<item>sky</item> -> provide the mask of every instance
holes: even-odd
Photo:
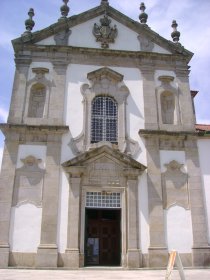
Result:
[[[197,123],[203,123],[210,124],[210,15],[210,0],[204,0],[200,1],[196,0],[145,0],[146,11],[148,15],[148,24],[150,28],[168,40],[171,40],[171,34],[172,30],[171,26],[172,20],[176,20],[178,24],[178,29],[181,33],[180,42],[184,47],[194,53],[194,55],[190,63],[191,68],[190,79],[190,84],[191,90],[198,90],[199,92],[195,99],[195,106],[197,119]],[[34,8],[35,14],[34,20],[35,24],[33,31],[38,31],[56,22],[60,16],[60,7],[63,3],[62,0],[0,0],[0,123],[5,123],[7,119],[13,83],[15,67],[13,50],[11,40],[20,37],[25,30],[24,21],[29,17],[27,15],[29,8]],[[137,21],[140,13],[139,7],[141,0],[109,0],[109,5]],[[78,14],[99,5],[102,0],[69,0],[70,11],[69,16]],[[3,135],[0,131],[0,166],[2,156],[4,139]]]

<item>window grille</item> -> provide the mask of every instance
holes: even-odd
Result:
[[[86,207],[93,208],[121,208],[121,197],[120,193],[115,192],[111,193],[95,192],[87,192],[86,195]]]
[[[95,97],[92,103],[91,126],[91,143],[96,143],[102,141],[108,141],[114,144],[117,144],[117,140],[118,134],[117,136],[118,116],[118,109],[116,101],[112,98],[107,96],[97,96],[99,97]]]

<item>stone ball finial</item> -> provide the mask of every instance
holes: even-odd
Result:
[[[147,13],[145,13],[146,8],[144,3],[142,2],[140,6],[140,8],[141,12],[139,16],[140,22],[142,24],[146,24],[147,22],[148,17]]]
[[[32,8],[30,8],[28,13],[29,17],[25,22],[25,25],[26,29],[25,34],[30,33],[31,33],[32,30],[35,24],[35,22],[33,20],[34,14],[35,16],[34,9]]]
[[[108,6],[109,5],[109,1],[107,0],[101,0],[101,5],[104,6]]]
[[[60,21],[61,20],[66,19],[70,10],[70,7],[69,9],[68,4],[69,0],[63,0],[64,4],[65,5],[62,5],[60,9],[61,13]]]
[[[171,27],[173,28],[173,33],[172,31],[171,36],[172,38],[174,43],[179,43],[180,36],[180,32],[178,31],[177,30],[178,25],[175,19],[174,21],[173,19]]]

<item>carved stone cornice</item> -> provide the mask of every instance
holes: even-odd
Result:
[[[159,130],[147,130],[141,129],[139,132],[140,137],[144,137],[148,142],[147,146],[148,145],[154,145],[155,142],[159,149],[166,150],[175,150],[180,149],[178,150],[183,150],[185,149],[187,145],[191,145],[187,142],[191,142],[192,139],[196,140],[198,136],[198,132],[194,132],[182,131],[174,132]]]
[[[139,131],[139,135],[145,137],[150,137],[154,136],[154,137],[158,136],[162,136],[181,137],[184,139],[187,137],[197,137],[199,133],[194,131],[172,131],[174,132],[163,130],[150,130],[140,129]]]
[[[7,124],[0,124],[0,129],[5,136],[7,140],[12,140],[15,136],[16,141],[23,142],[23,143],[27,141],[34,142],[47,142],[48,140],[53,141],[60,142],[61,140],[61,136],[69,131],[69,127],[67,126],[58,126],[38,125],[39,126],[33,125],[27,125],[11,124],[5,123]]]
[[[92,48],[82,47],[64,46],[48,45],[43,46],[41,45],[33,45],[32,44],[24,46],[24,50],[31,53],[31,58],[35,59],[40,58],[47,60],[54,60],[56,55],[56,59],[61,61],[71,63],[80,62],[81,57],[81,63],[90,63],[89,60],[93,60],[95,59],[98,63],[102,59],[110,60],[109,64],[118,59],[127,59],[124,64],[128,63],[130,61],[135,62],[137,66],[142,66],[146,65],[155,67],[157,64],[160,68],[162,64],[165,69],[176,69],[177,61],[186,70],[188,61],[183,57],[178,54],[167,54],[150,52],[132,51],[121,50],[105,49]],[[22,52],[19,52],[15,57],[22,58]],[[120,62],[123,63],[123,61]]]

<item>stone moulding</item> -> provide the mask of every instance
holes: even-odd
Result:
[[[150,130],[140,129],[139,131],[139,135],[142,136],[147,137],[159,135],[172,136],[180,136],[184,137],[191,136],[198,136],[199,134],[198,132],[192,131],[178,131],[174,132],[163,130]]]
[[[37,125],[39,126],[33,125],[25,125],[5,124],[0,124],[0,129],[3,133],[4,134],[6,139],[9,139],[18,141],[21,143],[29,142],[33,142],[46,143],[50,137],[50,141],[60,141],[60,137],[61,135],[69,132],[69,127],[67,126],[57,126]]]

